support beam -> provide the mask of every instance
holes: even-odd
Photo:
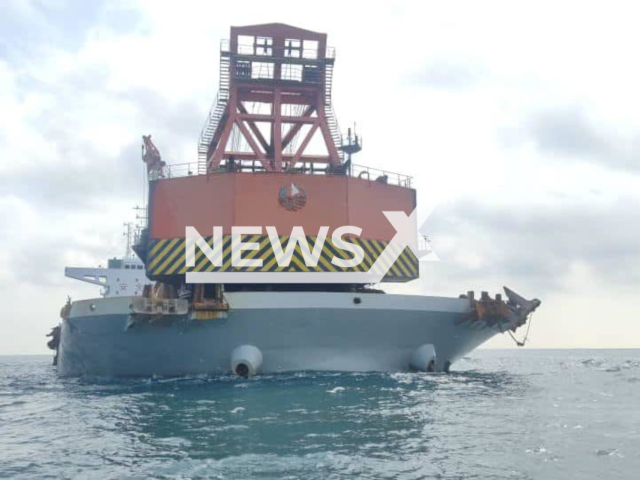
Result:
[[[248,102],[273,103],[273,91],[251,91],[249,92],[243,92],[240,96],[240,100],[244,102]],[[293,94],[285,92],[282,92],[282,102],[287,104],[306,105],[314,105],[314,96],[307,93]]]
[[[271,164],[267,159],[265,155],[260,149],[260,148],[249,131],[244,124],[244,121],[240,118],[236,118],[236,124],[253,150],[256,157],[264,166],[265,170],[270,171],[274,170]]]
[[[308,145],[310,141],[319,127],[319,123],[317,121],[311,128],[305,137],[303,141],[297,150],[291,162],[290,168],[294,168],[301,158],[304,151]]]
[[[263,148],[266,152],[269,152],[271,147],[270,146],[257,126],[254,121],[248,121],[247,119],[247,124],[260,143]],[[248,114],[247,110],[241,102],[238,104],[238,108],[241,114]]]
[[[274,166],[276,171],[282,171],[282,126],[281,92],[277,88],[274,93],[274,100],[272,108],[272,115],[274,115],[274,123],[272,127],[273,149],[273,153],[275,165]]]
[[[282,142],[282,149],[286,148],[300,130],[304,124],[298,123],[293,125],[293,126],[287,133],[284,138]],[[311,105],[303,112],[303,117],[308,117],[312,118],[311,116],[315,110],[315,106]]]
[[[274,115],[256,114],[241,114],[243,113],[237,115],[238,119],[265,122],[269,122],[271,123],[276,121],[276,117]],[[295,116],[280,116],[280,121],[283,123],[305,123],[309,124],[313,123],[317,120],[313,117]]]
[[[313,163],[322,164],[326,164],[331,163],[329,155],[313,155],[302,155],[299,160],[299,162]],[[254,153],[246,152],[238,152],[233,154],[235,160],[256,160],[256,157]],[[294,154],[282,154],[283,162],[290,162],[294,159]]]

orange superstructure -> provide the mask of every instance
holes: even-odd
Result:
[[[148,277],[167,281],[193,271],[245,271],[230,264],[232,227],[256,226],[262,229],[248,239],[260,246],[247,257],[262,259],[265,271],[284,271],[277,265],[265,228],[274,226],[285,244],[294,227],[302,227],[311,246],[321,227],[328,227],[328,237],[339,227],[352,226],[362,229],[360,235],[347,235],[347,241],[360,245],[365,252],[365,261],[358,266],[337,268],[330,261],[331,256],[347,259],[352,258],[329,239],[322,251],[323,257],[315,269],[302,265],[298,246],[289,271],[344,271],[367,272],[396,233],[383,211],[401,211],[408,215],[416,208],[416,197],[409,177],[352,165],[351,156],[361,149],[360,139],[350,133],[344,143],[331,104],[335,51],[327,45],[327,35],[281,24],[231,27],[231,39],[221,45],[220,90],[200,136],[198,165],[182,168],[175,165],[152,170],[150,175],[148,228],[138,249],[146,262]],[[186,227],[192,227],[210,243],[214,227],[221,227],[225,237],[223,266],[208,264],[204,255],[199,254],[195,267],[184,264]],[[389,270],[386,281],[407,281],[418,277],[418,261],[410,249],[405,248]]]
[[[383,215],[383,211],[403,211],[408,215],[415,209],[415,190],[347,176],[295,175],[280,173],[221,173],[221,174],[166,179],[152,183],[150,199],[151,212],[149,230],[151,238],[172,238],[185,236],[185,227],[192,226],[203,235],[211,235],[212,226],[222,226],[224,234],[231,234],[231,226],[275,226],[280,234],[288,235],[294,226],[302,226],[308,235],[316,235],[320,226],[328,226],[330,235],[336,228],[347,225],[353,225],[362,229],[361,237],[389,241],[396,232]],[[279,201],[279,191],[292,185],[304,192],[306,199],[305,205],[298,210],[292,211],[283,207]]]

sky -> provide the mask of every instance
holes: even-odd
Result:
[[[217,91],[219,45],[232,26],[279,22],[327,33],[337,53],[333,95],[334,107],[343,128],[355,123],[364,143],[356,163],[398,171],[413,176],[419,204],[422,191],[440,199],[425,228],[441,261],[421,266],[421,280],[387,288],[391,292],[454,296],[469,290],[499,292],[504,284],[527,297],[539,297],[543,304],[534,316],[528,345],[532,348],[609,348],[640,347],[640,120],[640,64],[637,59],[639,7],[632,2],[491,2],[332,2],[63,1],[3,0],[0,6],[0,300],[2,306],[0,354],[46,353],[45,334],[56,324],[67,295],[75,299],[97,296],[97,288],[64,277],[64,266],[95,266],[124,251],[123,223],[135,220],[134,206],[144,205],[144,178],[140,152],[141,134],[151,134],[168,163],[196,162],[198,135]],[[513,341],[505,334],[484,345],[491,348],[513,348]]]

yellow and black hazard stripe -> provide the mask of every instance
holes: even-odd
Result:
[[[242,243],[258,243],[258,248],[254,250],[246,250],[242,252],[242,260],[261,259],[262,267],[232,266],[232,242],[230,234],[223,238],[222,259],[221,266],[214,266],[201,249],[195,246],[195,267],[186,267],[185,238],[157,239],[152,241],[148,255],[147,274],[151,279],[176,275],[182,275],[188,272],[213,272],[217,271],[252,272],[368,272],[388,245],[388,242],[354,237],[345,237],[345,240],[361,247],[364,252],[364,259],[359,265],[349,268],[339,267],[330,262],[333,257],[348,260],[353,258],[352,254],[335,246],[330,238],[326,238],[317,266],[307,267],[299,243],[294,249],[290,264],[284,268],[278,265],[269,237],[264,235],[242,235]],[[406,282],[418,277],[418,260],[410,249],[391,245],[390,247],[398,257],[392,265],[382,265],[387,271],[383,281],[388,282]],[[312,252],[317,237],[307,236],[307,242]],[[286,236],[280,236],[283,251],[285,251],[290,238]],[[213,248],[213,237],[205,237],[209,247]]]

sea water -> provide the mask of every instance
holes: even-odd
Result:
[[[226,376],[201,376],[170,379],[156,378],[121,380],[99,378],[57,379],[49,356],[0,357],[0,478],[200,478],[245,479],[383,478],[390,479],[453,478],[640,479],[640,350],[500,350],[481,350],[454,364],[451,374],[298,372],[258,376],[247,380]]]

